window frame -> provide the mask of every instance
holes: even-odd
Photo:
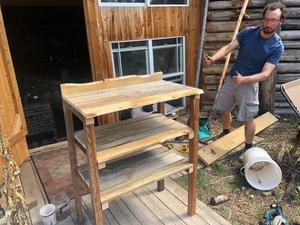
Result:
[[[102,2],[102,0],[98,0],[98,5],[101,7],[188,7],[189,5],[189,1],[191,0],[187,0],[187,3],[183,4],[151,4],[151,0],[143,0],[146,2],[142,3],[127,3],[115,2],[117,3],[111,2]]]
[[[113,76],[116,78],[115,64],[114,59],[114,53],[120,54],[122,52],[128,52],[134,50],[144,50],[149,53],[147,54],[146,55],[146,61],[148,58],[149,62],[146,62],[146,67],[147,65],[146,72],[148,68],[149,69],[149,73],[154,73],[154,60],[153,50],[155,49],[159,49],[168,48],[168,46],[161,45],[155,46],[153,48],[152,42],[153,44],[153,40],[176,39],[176,41],[180,38],[182,38],[182,43],[170,44],[170,46],[176,47],[176,52],[179,46],[183,47],[182,48],[182,72],[179,72],[163,74],[163,79],[169,79],[169,81],[172,81],[172,78],[182,77],[182,84],[186,85],[186,63],[185,36],[172,36],[170,37],[165,37],[146,39],[130,40],[114,41],[110,41],[111,55],[112,64],[113,68]],[[144,41],[148,42],[147,46],[149,47],[146,50],[143,46],[142,49],[140,46],[136,47],[132,47],[127,49],[126,48],[122,49],[118,48],[117,50],[112,47],[113,44],[117,44],[129,42],[138,42],[140,41]],[[183,106],[186,106],[186,100],[187,99],[183,98]],[[122,63],[119,62],[120,70],[121,72],[122,70]],[[127,76],[125,75],[120,75],[120,77]],[[120,56],[119,54],[118,60],[120,60]]]

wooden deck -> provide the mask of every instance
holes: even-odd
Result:
[[[151,184],[123,196],[114,200],[109,203],[109,208],[104,211],[104,225],[110,225],[175,225],[227,225],[231,224],[217,214],[212,210],[201,202],[197,200],[197,208],[196,215],[192,217],[187,216],[187,191],[177,184],[172,178],[166,179],[166,189],[162,192],[156,192],[156,183]],[[39,178],[32,161],[29,159],[21,165],[21,181],[24,189],[25,195],[37,199],[38,205],[29,211],[31,225],[42,225],[42,221],[39,217],[39,210],[43,205],[47,203],[47,199],[40,182]],[[93,215],[92,215],[90,195],[87,195],[82,198],[84,207],[85,219],[85,225],[93,225]],[[72,205],[72,215],[58,222],[58,225],[77,225],[74,207]],[[5,224],[5,219],[0,220],[0,225]]]

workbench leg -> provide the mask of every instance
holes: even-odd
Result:
[[[158,113],[162,113],[160,114],[165,115],[165,111],[164,102],[160,102],[162,103],[157,103],[157,109]],[[164,190],[165,189],[164,180],[164,179],[157,181],[157,191],[160,192]]]
[[[70,164],[71,170],[72,182],[74,190],[75,200],[76,209],[78,220],[80,224],[83,224],[83,215],[81,198],[80,193],[80,182],[78,177],[77,169],[78,165],[76,151],[76,146],[74,140],[74,132],[73,117],[67,106],[63,104],[64,115],[65,119],[65,124],[66,128],[67,136],[69,151]]]
[[[193,169],[192,173],[189,174],[188,181],[188,214],[191,216],[195,214],[196,212],[196,208],[197,186],[197,166],[198,158],[197,160],[198,143],[199,113],[199,111],[200,95],[190,96],[190,125],[193,130],[194,134],[193,138],[189,140],[189,161],[194,164],[192,169]]]
[[[90,187],[91,199],[94,212],[95,222],[96,225],[103,225],[102,203],[101,201],[100,192],[99,178],[98,171],[98,164],[96,156],[95,132],[94,121],[94,119],[90,119],[85,121],[85,125],[86,143],[87,151],[88,165],[90,177]]]

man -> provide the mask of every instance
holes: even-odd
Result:
[[[279,2],[267,4],[263,12],[262,27],[249,27],[239,32],[235,40],[220,49],[212,56],[206,56],[204,59],[204,66],[211,66],[216,60],[223,59],[227,54],[239,47],[238,56],[234,65],[226,79],[224,84],[216,101],[216,110],[221,112],[223,131],[222,135],[229,133],[232,119],[231,112],[235,105],[238,105],[239,110],[237,115],[237,119],[244,122],[245,126],[245,146],[244,151],[252,147],[253,138],[255,133],[255,128],[254,117],[257,115],[259,107],[258,94],[258,82],[264,80],[272,73],[279,61],[284,49],[281,39],[276,33],[285,19],[287,12],[285,5]]]

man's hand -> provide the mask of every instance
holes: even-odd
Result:
[[[206,55],[204,55],[204,58],[203,63],[205,67],[208,67],[210,66],[214,63],[215,59],[214,61],[213,57]]]
[[[244,77],[237,71],[236,70],[236,75],[232,77],[235,84],[239,85],[245,82],[245,77]]]

